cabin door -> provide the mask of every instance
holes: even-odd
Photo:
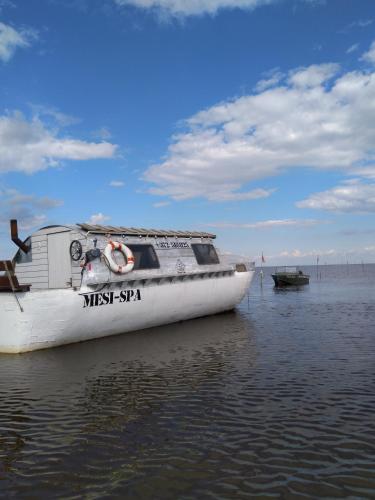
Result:
[[[71,280],[72,276],[71,271],[71,265],[69,249],[70,245],[70,232],[61,232],[63,233],[48,234],[48,252],[49,284],[49,288],[66,288],[71,286]]]

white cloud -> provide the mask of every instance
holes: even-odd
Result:
[[[219,222],[215,223],[207,224],[208,227],[223,228],[250,229],[263,229],[279,227],[307,227],[323,223],[322,221],[311,219],[276,219],[274,220],[270,220],[260,221],[252,223],[241,223]]]
[[[124,186],[126,184],[122,181],[118,180],[115,180],[111,181],[109,185],[112,187],[114,187],[119,188]]]
[[[369,26],[373,24],[373,19],[362,19],[355,21],[345,26],[345,27],[338,31],[338,33],[344,34],[348,34],[350,31],[354,30],[367,28]]]
[[[4,62],[9,61],[14,54],[17,48],[25,48],[30,46],[33,41],[38,37],[36,31],[29,29],[22,29],[18,31],[12,27],[1,22],[0,23],[0,59]]]
[[[30,121],[26,120],[22,113],[16,111],[12,114],[7,114],[0,116],[0,172],[18,171],[30,173],[58,165],[61,160],[84,160],[114,157],[116,146],[107,142],[94,143],[76,139],[59,137],[56,130],[48,130],[41,120],[36,117]]]
[[[303,0],[305,3],[310,4],[313,6],[324,5],[326,4],[326,0]]]
[[[369,50],[365,53],[363,55],[361,59],[362,60],[369,63],[374,64],[375,64],[375,40],[371,45]]]
[[[161,202],[157,202],[153,204],[153,207],[156,208],[161,208],[167,206],[171,204],[169,201],[163,201]]]
[[[53,120],[58,126],[65,127],[79,123],[80,119],[74,116],[66,114],[61,112],[57,109],[51,106],[39,105],[31,104],[30,106],[34,114],[34,118],[39,120],[43,117],[48,117],[53,119]]]
[[[349,54],[354,52],[358,50],[359,49],[359,45],[360,44],[356,43],[352,45],[347,49],[346,53]]]
[[[24,211],[19,211],[16,216],[12,216],[12,219],[15,218],[19,220],[19,228],[22,230],[30,230],[36,228],[41,228],[47,224],[48,217],[44,214],[35,214],[30,210],[25,209]]]
[[[291,250],[287,250],[283,251],[278,255],[281,257],[292,257],[296,258],[313,257],[324,257],[340,255],[341,253],[334,249],[330,249],[326,250],[316,249],[308,251],[303,251],[298,249],[295,249]]]
[[[4,189],[0,191],[0,224],[9,224],[10,219],[18,219],[20,229],[27,230],[44,225],[48,219],[47,215],[45,213],[41,213],[57,207],[63,204],[62,200],[53,199],[47,196],[41,197],[31,194],[25,194],[13,189]]]
[[[9,0],[0,0],[0,13],[1,13],[3,9],[8,8],[15,8],[16,6],[13,1]]]
[[[340,68],[338,64],[326,63],[327,64],[316,65],[312,65],[306,68],[299,68],[296,70],[290,72],[289,83],[291,86],[305,88],[314,88],[318,87],[327,82],[335,76],[338,72]]]
[[[375,161],[375,72],[362,71],[342,72],[337,64],[321,64],[291,71],[286,79],[271,89],[226,101],[199,112],[185,121],[186,130],[173,136],[167,154],[162,162],[151,166],[145,173],[143,179],[155,185],[149,189],[152,194],[167,196],[177,200],[199,197],[217,201],[250,198],[253,191],[241,192],[255,181],[277,175],[291,168],[338,169],[345,173],[354,172]]]
[[[299,249],[285,250],[276,255],[268,257],[269,260],[272,260],[281,258],[296,259],[296,260],[310,258],[313,262],[311,263],[316,263],[317,256],[319,259],[319,264],[324,264],[326,259],[331,262],[333,257],[335,262],[341,262],[356,261],[363,259],[367,255],[368,259],[375,251],[375,246],[366,246],[364,247],[359,247],[348,249],[334,249],[330,248],[326,249],[318,248],[312,249],[307,251]]]
[[[375,213],[375,184],[366,184],[357,179],[344,182],[338,186],[326,191],[315,193],[308,198],[295,204],[300,208],[306,208],[323,210],[341,213]]]
[[[236,192],[228,191],[227,186],[224,186],[222,190],[215,191],[214,193],[207,193],[207,199],[211,201],[218,201],[222,202],[229,201],[254,200],[269,197],[276,189],[268,189],[268,190],[260,188],[256,189],[246,192]]]
[[[364,28],[372,24],[373,23],[373,19],[363,19],[351,23],[347,28],[351,29],[352,28]]]
[[[363,28],[368,26],[372,24],[373,24],[373,19],[364,19],[360,20],[351,24],[352,27],[356,27]]]
[[[184,16],[199,15],[207,13],[213,15],[222,9],[233,9],[237,8],[250,10],[263,5],[268,5],[277,1],[275,0],[114,0],[117,5],[122,6],[134,6],[143,9],[151,9],[168,15],[179,16]]]
[[[47,196],[42,197],[38,197],[32,194],[24,194],[15,189],[7,189],[0,192],[0,195],[5,198],[7,203],[12,206],[17,206],[24,203],[30,204],[32,206],[38,208],[48,208],[46,209],[54,208],[63,204],[62,200],[53,199]]]
[[[87,222],[89,224],[96,225],[100,225],[109,220],[110,220],[110,216],[106,216],[100,212],[97,214],[93,214]]]
[[[367,166],[356,167],[354,172],[353,170],[353,175],[354,175],[369,179],[375,179],[375,165],[365,165]]]
[[[280,83],[280,82],[284,77],[285,75],[281,72],[277,70],[268,73],[265,78],[261,80],[256,84],[255,89],[256,92],[262,92],[267,89],[275,86]]]
[[[121,7],[132,6],[145,10],[154,11],[163,16],[169,16],[180,17],[206,14],[213,15],[224,9],[233,9],[252,10],[258,7],[274,4],[280,2],[280,0],[113,0],[115,4]],[[303,4],[307,4],[313,7],[326,4],[326,0],[296,0]]]

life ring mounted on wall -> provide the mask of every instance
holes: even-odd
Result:
[[[114,273],[123,274],[130,272],[133,268],[135,263],[133,254],[129,248],[125,244],[118,242],[110,240],[105,248],[104,253],[105,258],[108,266]],[[126,265],[120,265],[116,263],[112,254],[114,250],[120,251],[124,256],[126,260]]]

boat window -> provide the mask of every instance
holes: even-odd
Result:
[[[276,272],[281,273],[296,273],[298,272],[298,268],[296,267],[286,266],[282,266],[284,267],[278,267],[276,270]]]
[[[20,249],[18,250],[16,254],[15,259],[16,264],[21,264],[28,263],[32,262],[32,253],[31,242],[31,238],[29,238],[24,242],[27,246],[31,247],[30,248],[27,254]]]
[[[160,267],[158,259],[155,251],[152,245],[140,244],[127,244],[128,248],[133,252],[135,264],[133,270],[151,269],[155,269]]]
[[[198,265],[216,264],[220,264],[219,259],[215,249],[212,244],[192,244],[192,246]]]

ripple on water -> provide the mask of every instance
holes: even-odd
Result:
[[[112,498],[118,496],[132,498],[194,499],[199,498],[375,498],[375,394],[375,337],[373,333],[374,304],[373,281],[355,279],[351,289],[345,274],[346,293],[338,276],[327,282],[311,283],[308,290],[276,293],[271,286],[254,285],[249,308],[247,298],[237,312],[52,350],[16,356],[0,356],[0,497],[69,498]]]

